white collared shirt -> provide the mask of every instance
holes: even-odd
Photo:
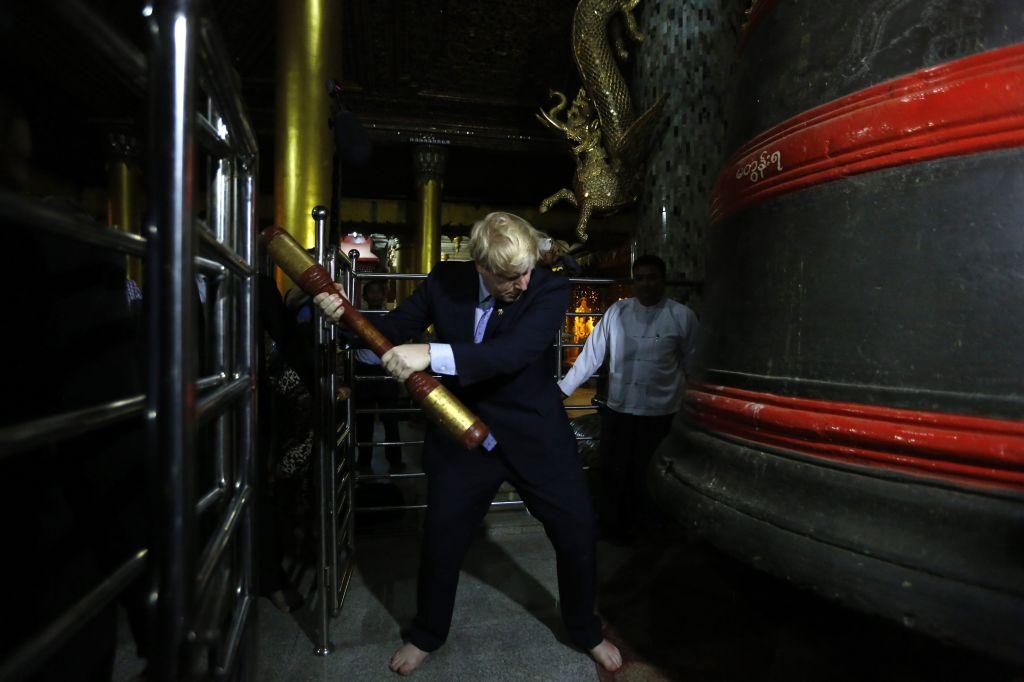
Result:
[[[581,353],[568,373],[558,384],[564,394],[570,395],[597,371],[607,355],[609,360],[608,406],[615,411],[644,416],[667,415],[678,411],[682,402],[686,373],[692,362],[696,347],[698,324],[694,312],[676,301],[665,299],[652,306],[645,306],[633,297],[611,305],[589,336]]]
[[[457,374],[454,357],[450,344],[444,343],[429,343],[429,349],[432,373],[453,376]],[[474,331],[485,313],[491,307],[486,304],[487,300],[493,298],[485,286],[481,275],[478,273],[479,288],[478,293],[478,303],[474,312]],[[374,352],[368,349],[361,349],[356,351],[356,358],[360,363],[380,365],[380,359]]]
[[[450,345],[446,343],[429,343],[431,370],[437,374],[453,376],[457,374],[453,352]],[[479,288],[478,293],[478,302],[474,312],[474,324],[473,329],[474,333],[482,318],[493,305],[488,305],[488,298],[493,302],[493,297],[486,288],[482,276],[478,273]]]

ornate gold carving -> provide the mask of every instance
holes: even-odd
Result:
[[[634,203],[639,195],[644,159],[664,105],[664,96],[639,117],[634,116],[628,89],[616,60],[629,57],[622,28],[632,41],[640,43],[643,39],[632,13],[641,0],[580,0],[575,12],[572,30],[573,53],[583,84],[562,120],[558,115],[566,108],[567,98],[562,92],[552,91],[550,95],[558,101],[551,109],[539,112],[538,118],[542,123],[565,134],[576,162],[573,190],[562,189],[541,202],[539,211],[544,212],[563,199],[579,209],[577,232],[580,240],[586,240],[588,221],[593,212],[612,213]],[[614,21],[619,17],[623,20],[621,26]]]
[[[447,155],[447,141],[435,140],[429,140],[425,138],[414,139],[413,155],[414,159],[415,182],[418,187],[432,180],[443,184]]]
[[[390,237],[387,242],[386,251],[386,272],[395,273],[403,272],[400,269],[400,254],[402,246],[400,239],[396,237]]]

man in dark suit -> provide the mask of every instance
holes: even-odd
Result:
[[[444,262],[437,265],[422,285],[392,313],[377,322],[380,330],[396,344],[417,336],[432,323],[439,343],[398,345],[381,358],[385,368],[400,380],[427,368],[443,376],[444,384],[489,426],[494,440],[489,451],[468,452],[438,429],[430,427],[425,437],[424,468],[428,477],[428,505],[418,584],[418,611],[406,642],[391,659],[390,669],[407,676],[432,652],[443,644],[449,631],[460,567],[474,534],[500,485],[507,480],[515,486],[531,513],[542,522],[555,548],[562,618],[573,641],[607,669],[614,671],[622,664],[619,649],[603,638],[599,619],[594,615],[596,533],[592,504],[576,452],[576,445],[545,353],[563,322],[569,295],[569,284],[565,277],[542,268],[533,270],[538,258],[537,232],[524,220],[509,213],[491,213],[475,224],[471,237],[472,262]],[[340,320],[340,298],[322,294],[315,299],[328,317]]]

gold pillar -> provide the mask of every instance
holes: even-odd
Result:
[[[141,233],[141,222],[139,198],[140,173],[136,141],[130,136],[122,134],[111,134],[109,138],[108,180],[107,217],[108,226],[117,229],[137,235]],[[126,256],[126,275],[137,283],[142,284],[142,260],[134,256]]]
[[[325,84],[327,78],[339,78],[341,62],[341,2],[334,0],[278,0],[276,95],[275,108],[275,223],[287,230],[305,249],[315,246],[315,230],[310,214],[314,205],[330,205],[333,135],[328,127],[329,105]],[[279,270],[277,276],[279,287],[286,289],[293,285]]]
[[[441,257],[441,195],[443,187],[443,177],[447,153],[446,147],[436,143],[415,144],[413,149],[416,197],[416,246],[418,258],[416,264],[418,272],[428,273]]]

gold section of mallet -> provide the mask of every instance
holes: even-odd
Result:
[[[477,417],[460,402],[443,386],[439,385],[424,398],[422,405],[425,412],[431,415],[435,415],[436,420],[448,433],[461,440],[462,436],[477,421]]]
[[[293,277],[297,277],[316,264],[313,258],[293,239],[283,238],[284,235],[280,234],[266,245],[267,250],[273,261],[282,271]]]

